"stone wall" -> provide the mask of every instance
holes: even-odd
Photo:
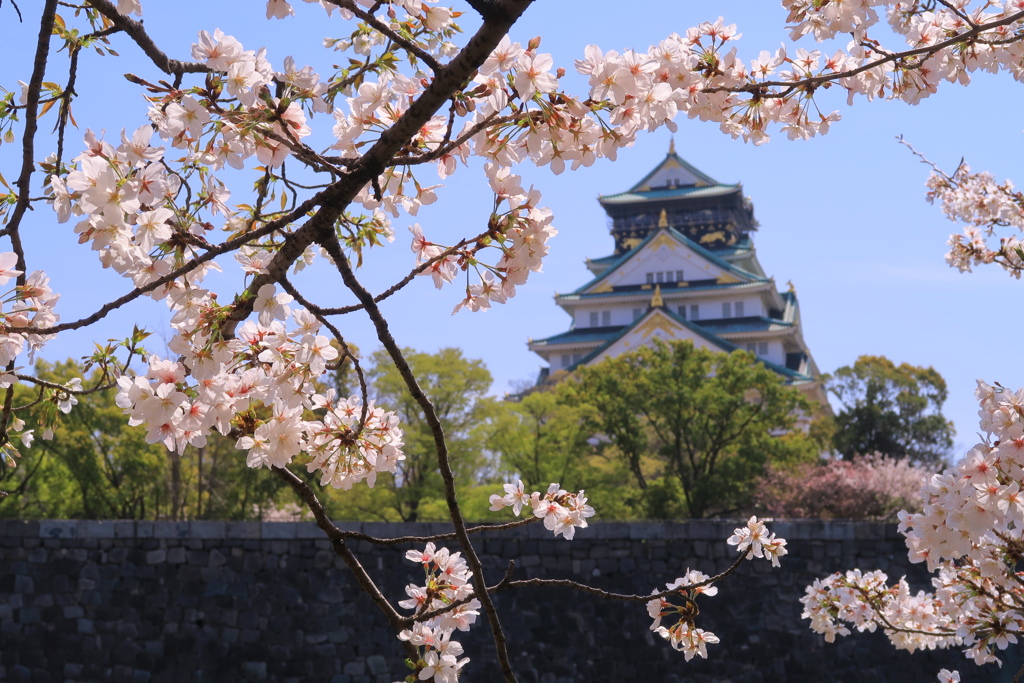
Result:
[[[0,521],[0,681],[323,681],[333,683],[395,682],[406,675],[398,642],[319,530],[310,523]],[[722,638],[709,649],[709,661],[688,661],[649,631],[650,620],[642,603],[608,602],[556,588],[533,588],[495,596],[521,682],[629,681],[668,682],[871,681],[934,681],[940,667],[959,668],[967,681],[1010,681],[1022,658],[1012,651],[1003,669],[975,667],[958,652],[897,653],[880,634],[858,634],[831,645],[807,629],[798,600],[812,579],[854,566],[907,576],[916,587],[928,586],[922,567],[908,565],[902,539],[889,524],[800,521],[771,524],[771,529],[790,542],[781,571],[762,561],[749,562],[720,586],[719,596],[703,599],[699,625]],[[510,558],[517,561],[516,577],[571,578],[615,591],[647,593],[693,568],[710,574],[726,568],[736,552],[725,543],[736,523],[703,521],[674,523],[603,523],[579,532],[572,542],[554,538],[538,524],[482,538],[477,545],[491,583],[499,579]],[[404,586],[423,577],[402,555],[411,546],[373,547],[358,541],[352,544],[371,574],[388,594],[401,597]],[[462,680],[466,683],[500,681],[486,624],[481,620],[470,634],[458,634],[472,660]],[[366,524],[347,525],[375,536],[443,533],[450,529],[441,524]]]

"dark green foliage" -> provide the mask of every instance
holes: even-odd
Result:
[[[885,357],[862,356],[851,366],[842,367],[826,380],[826,389],[839,399],[844,408],[835,416],[834,447],[846,460],[858,455],[880,454],[895,458],[906,458],[918,464],[938,465],[946,459],[952,447],[955,433],[952,423],[940,413],[948,394],[946,384],[941,375],[931,367],[923,368],[904,363],[898,366]]]
[[[814,459],[818,452],[812,440],[794,427],[799,416],[809,417],[810,406],[803,396],[744,350],[726,354],[695,348],[690,342],[657,343],[577,371],[578,394],[597,410],[596,430],[605,435],[631,472],[648,517],[706,516],[733,513],[748,507],[751,495],[768,462],[783,463]]]

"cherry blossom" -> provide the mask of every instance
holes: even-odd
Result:
[[[900,531],[906,538],[910,560],[924,563],[937,575],[932,579],[933,593],[912,593],[903,579],[890,586],[884,572],[852,570],[821,579],[806,589],[803,616],[811,620],[811,628],[831,641],[850,632],[847,623],[861,631],[881,629],[898,648],[911,651],[926,648],[961,646],[978,665],[999,660],[996,653],[1014,643],[1024,627],[1024,597],[1015,563],[1006,561],[1019,555],[1024,507],[1020,491],[1024,473],[1024,426],[1019,408],[1024,404],[1024,390],[1013,391],[979,381],[977,390],[984,441],[972,448],[956,466],[932,477],[922,490],[926,503],[921,514],[900,513]],[[959,675],[944,671],[939,680],[959,680]]]
[[[343,342],[344,315],[306,300],[287,275],[318,262],[334,269],[379,329],[386,328],[375,298],[430,278],[436,288],[456,287],[454,311],[480,312],[509,301],[544,264],[557,223],[535,187],[524,188],[517,165],[529,163],[559,173],[614,158],[643,131],[675,130],[679,116],[713,122],[731,136],[761,145],[777,132],[797,141],[828,133],[842,118],[828,102],[839,91],[849,102],[885,99],[916,103],[948,84],[967,84],[979,70],[1024,78],[1024,3],[963,0],[942,3],[785,0],[793,46],[741,53],[741,28],[719,18],[668,36],[644,50],[606,50],[589,45],[574,66],[588,81],[583,93],[562,91],[563,70],[535,39],[525,45],[511,41],[496,14],[512,21],[529,3],[501,3],[502,13],[477,9],[484,23],[471,51],[458,51],[458,11],[428,0],[269,1],[256,12],[284,20],[300,11],[338,12],[341,35],[324,40],[324,49],[344,53],[335,72],[322,74],[260,47],[249,49],[224,30],[199,31],[188,63],[154,55],[136,0],[91,0],[83,5],[76,36],[103,26],[95,41],[134,40],[161,74],[131,77],[148,101],[131,127],[106,138],[87,129],[77,153],[67,144],[40,163],[48,185],[44,196],[19,183],[14,223],[3,228],[14,250],[0,254],[0,285],[15,282],[1,303],[0,350],[5,392],[24,379],[15,368],[61,330],[86,326],[84,322],[60,325],[47,275],[30,269],[16,237],[21,215],[41,198],[103,267],[123,276],[130,291],[120,304],[145,295],[169,307],[168,358],[124,346],[135,365],[104,360],[119,389],[116,399],[130,425],[145,427],[148,441],[180,453],[190,445],[201,447],[213,431],[232,436],[247,463],[287,478],[294,463],[318,474],[320,485],[345,489],[395,471],[404,454],[399,419],[361,393],[345,397],[321,388],[322,379],[340,359],[356,361]],[[958,466],[928,482],[925,512],[900,518],[912,558],[938,571],[933,594],[916,593],[876,572],[851,572],[819,581],[809,590],[804,613],[828,640],[856,629],[882,628],[903,649],[961,645],[976,662],[990,661],[1022,631],[1018,582],[1002,560],[1019,552],[1024,515],[1024,393],[979,384],[984,439]],[[498,619],[457,505],[449,509],[463,550],[428,546],[407,556],[424,567],[425,584],[411,584],[400,606],[415,612],[398,637],[416,653],[416,678],[455,682],[467,661],[453,635],[485,612],[493,630]],[[1024,250],[1016,233],[996,238],[996,230],[1024,228],[1024,201],[1013,185],[961,166],[952,175],[932,174],[928,197],[967,229],[950,240],[949,263],[962,270],[997,262],[1018,278],[1024,269]],[[441,181],[479,157],[493,198],[492,208],[459,238],[413,223],[410,266],[383,295],[367,292],[357,280],[366,252],[381,248],[442,193]],[[717,637],[695,626],[697,596],[715,596],[717,578],[689,570],[648,603],[654,630],[689,659],[704,656]],[[493,511],[506,507],[568,540],[595,514],[583,491],[571,493],[557,484],[528,494],[520,481],[490,498]],[[788,548],[753,517],[727,540],[739,551],[734,568],[755,557],[778,567]],[[12,435],[31,443],[8,401],[0,420],[2,458],[13,463]],[[236,295],[218,296],[206,276],[224,265],[243,287]],[[60,415],[72,410],[82,385],[46,388]],[[39,94],[23,82],[20,106],[37,119]],[[832,40],[849,35],[846,46],[819,50],[807,42]],[[317,515],[314,492],[289,479]],[[255,179],[231,194],[239,172]],[[456,501],[454,481],[446,480],[446,499]],[[507,669],[508,654],[498,646],[498,664]]]

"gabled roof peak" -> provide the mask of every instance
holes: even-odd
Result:
[[[690,164],[676,153],[674,139],[672,139],[667,155],[657,166],[635,185],[627,191],[631,193],[644,192],[661,189],[667,189],[722,186],[719,182]]]

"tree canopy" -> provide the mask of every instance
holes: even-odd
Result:
[[[897,365],[886,357],[865,355],[858,358],[854,365],[841,367],[824,380],[826,388],[841,402],[842,408],[835,416],[834,448],[846,459],[875,453],[894,458],[906,458],[916,463],[939,465],[949,456],[955,433],[952,423],[942,415],[941,410],[948,394],[945,381],[935,369],[915,366],[905,363]]]
[[[696,347],[690,341],[659,342],[578,370],[579,394],[597,410],[596,425],[626,462],[638,486],[652,496],[649,515],[670,516],[681,513],[694,517],[739,511],[748,505],[750,493],[768,463],[813,458],[817,453],[812,441],[796,426],[798,419],[810,417],[810,404],[797,389],[787,386],[780,376],[757,361],[751,353],[740,350],[725,355]],[[681,496],[672,495],[674,486],[681,490]]]

